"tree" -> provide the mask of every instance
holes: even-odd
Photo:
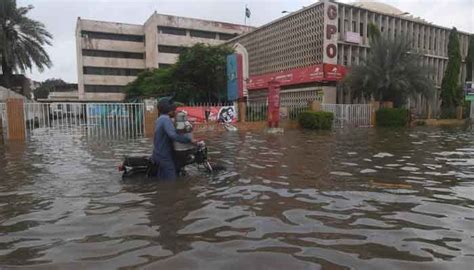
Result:
[[[17,7],[16,0],[0,0],[0,45],[1,65],[6,87],[10,87],[11,79],[13,72],[24,72],[27,70],[31,70],[33,66],[37,67],[42,72],[45,67],[49,68],[52,64],[49,56],[43,46],[51,44],[52,35],[45,29],[45,25],[40,22],[31,19],[26,16],[29,11],[33,9],[32,5],[25,7]]]
[[[186,48],[180,55],[177,62],[169,68],[149,70],[139,74],[136,80],[128,84],[126,89],[127,99],[142,97],[154,97],[175,94],[176,100],[188,103],[191,102],[217,102],[226,100],[226,56],[234,52],[229,46],[213,46],[202,44],[197,44],[189,48]]]
[[[466,58],[466,67],[467,72],[466,81],[471,81],[473,80],[472,71],[473,73],[474,57],[474,35],[471,35],[469,41],[468,54]]]
[[[434,86],[432,81],[429,77],[430,71],[428,68],[421,66],[421,57],[410,51],[410,43],[406,40],[401,38],[393,39],[386,35],[380,36],[375,35],[371,42],[371,48],[366,60],[361,65],[352,67],[344,83],[349,87],[356,98],[363,97],[367,99],[374,98],[379,101],[392,101],[395,107],[399,107],[403,105],[408,97],[414,97],[420,94],[428,98],[432,96]]]
[[[458,36],[457,29],[453,28],[450,32],[448,43],[448,60],[447,67],[445,71],[441,86],[441,101],[442,99],[441,108],[443,117],[452,117],[455,112],[455,108],[461,104],[462,98],[462,93],[461,88],[459,84],[459,80],[461,64],[461,59],[460,44]]]
[[[368,36],[370,40],[379,39],[381,37],[381,33],[377,26],[373,23],[370,22],[368,25]]]
[[[48,98],[50,93],[55,91],[56,87],[58,86],[62,86],[69,85],[61,79],[51,78],[52,79],[48,79],[41,83],[39,87],[34,90],[34,96],[36,100],[39,99],[46,99]]]

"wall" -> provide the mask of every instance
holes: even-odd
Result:
[[[226,41],[220,39],[220,33],[227,34],[240,34],[253,28],[250,27],[226,23],[158,14],[156,12],[142,25],[138,25],[78,19],[76,29],[76,41],[79,97],[83,99],[120,101],[124,97],[123,93],[116,93],[120,88],[113,89],[113,86],[123,86],[134,80],[137,76],[125,76],[90,74],[83,74],[83,67],[99,67],[137,69],[158,68],[160,64],[174,64],[178,57],[178,53],[161,53],[157,50],[159,45],[182,47],[188,47],[198,43],[205,43],[213,45],[221,44]],[[145,36],[144,42],[136,42],[120,40],[102,39],[92,38],[81,35],[81,31],[89,31],[96,32]],[[83,56],[82,49],[121,52],[145,53],[144,59],[117,58],[108,57]],[[181,36],[159,33],[158,26],[172,27],[186,29],[186,36]],[[111,86],[110,93],[87,92],[84,85],[96,85]],[[215,32],[215,39],[191,37],[191,31],[196,30]]]
[[[249,72],[250,76],[282,71],[303,66],[308,66],[322,63],[323,59],[323,31],[324,11],[322,3],[317,3],[313,5],[276,20],[249,33],[232,40],[231,44],[240,43],[248,50],[249,64]]]
[[[119,23],[88,20],[83,20],[79,18],[77,22],[76,31],[77,64],[78,80],[78,91],[80,99],[93,100],[121,101],[124,97],[123,93],[111,93],[89,92],[85,91],[85,85],[123,86],[135,79],[135,76],[123,76],[107,75],[83,74],[83,67],[96,67],[138,69],[145,69],[145,59],[139,59],[106,57],[83,56],[82,51],[84,49],[98,51],[145,53],[145,44],[141,42],[118,40],[92,38],[81,34],[81,31],[86,31],[106,33],[121,34],[144,36],[143,25],[136,25]]]

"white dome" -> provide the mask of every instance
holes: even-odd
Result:
[[[378,12],[387,14],[400,15],[405,15],[405,13],[397,8],[387,4],[378,2],[370,1],[359,1],[361,2],[356,2],[352,4],[352,5],[364,8],[370,10]]]

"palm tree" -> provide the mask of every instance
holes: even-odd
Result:
[[[13,72],[24,72],[29,69],[30,71],[34,65],[39,71],[43,71],[45,67],[51,67],[52,63],[46,51],[42,46],[51,44],[52,35],[45,29],[45,25],[39,22],[26,17],[27,13],[34,7],[30,5],[26,7],[17,7],[16,0],[0,0],[0,46],[1,66],[5,85],[9,88]]]
[[[361,65],[352,67],[346,79],[345,84],[349,86],[356,99],[362,97],[368,99],[373,98],[379,101],[392,101],[397,108],[404,104],[408,97],[415,97],[419,94],[427,98],[431,98],[434,90],[434,85],[429,76],[431,72],[429,68],[421,66],[421,57],[415,53],[410,51],[410,42],[403,38],[393,39],[384,35],[374,35],[372,38],[370,51],[366,59]]]

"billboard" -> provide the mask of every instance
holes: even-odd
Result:
[[[182,111],[187,112],[188,120],[193,123],[206,123],[206,111],[209,111],[208,122],[217,122],[220,118],[222,122],[229,123],[237,122],[237,114],[234,106],[212,106],[208,107],[202,106],[198,107],[185,106],[181,107],[177,107],[177,111]]]
[[[243,92],[243,66],[242,68],[243,60],[241,54],[233,53],[235,54],[228,55],[227,58],[226,72],[227,74],[227,95],[229,101],[234,101],[238,99],[243,97],[244,93]]]
[[[285,71],[254,76],[251,76],[247,84],[247,89],[260,89],[268,87],[268,82],[272,80],[278,81],[281,86],[308,83],[312,82],[335,81],[342,80],[346,73],[346,67],[341,65],[325,64],[320,64],[307,67],[297,68],[291,70]]]

